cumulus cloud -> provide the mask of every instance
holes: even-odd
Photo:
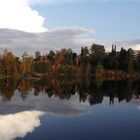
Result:
[[[38,50],[42,52],[47,52],[52,49],[55,50],[59,50],[63,48],[72,48],[73,50],[78,52],[80,50],[81,46],[88,46],[92,44],[95,40],[90,38],[90,34],[91,36],[94,31],[89,29],[77,27],[61,27],[63,28],[59,28],[47,31],[47,32],[36,34],[23,32],[15,30],[11,30],[3,29],[0,30],[0,50],[7,49],[12,51],[17,54],[15,55],[20,55],[24,53],[24,51],[26,51],[30,54],[32,54],[36,51]]]
[[[19,137],[22,138],[28,134],[26,133],[30,133],[34,131],[34,129],[40,126],[40,119],[39,119],[43,114],[43,112],[37,111],[27,111],[18,113],[6,115],[0,115],[0,140],[12,140]]]
[[[38,12],[32,9],[31,8],[28,4],[27,0],[0,0],[0,28],[7,28],[20,30],[30,32],[43,32],[47,30],[43,25],[44,21],[44,17],[40,15],[39,14]]]

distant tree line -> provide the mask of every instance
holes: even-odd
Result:
[[[35,57],[30,56],[25,52],[21,58],[14,55],[13,54],[13,53],[6,50],[4,52],[2,56],[1,54],[0,61],[0,74],[3,75],[18,75],[39,74],[46,74],[53,75],[57,74],[64,75],[76,73],[74,74],[79,75],[84,75],[87,77],[93,74],[97,73],[97,75],[103,72],[103,70],[113,70],[117,71],[120,70],[129,73],[131,73],[135,71],[138,72],[140,71],[140,56],[139,54],[135,54],[135,51],[130,48],[127,50],[123,48],[121,48],[118,52],[115,45],[112,45],[112,49],[110,53],[105,51],[105,47],[102,45],[96,44],[92,44],[91,48],[87,47],[81,47],[81,51],[80,54],[76,54],[78,53],[72,51],[72,49],[63,49],[59,51],[56,51],[56,52],[52,50],[48,53],[42,55],[38,50],[35,54]]]

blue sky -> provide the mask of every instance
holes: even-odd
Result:
[[[27,50],[31,52],[38,50],[43,52],[47,50],[53,49],[53,50],[65,48],[71,48],[75,51],[80,51],[81,46],[89,46],[93,43],[97,43],[105,45],[105,47],[108,51],[110,49],[112,44],[116,44],[118,49],[121,47],[127,48],[131,48],[136,50],[140,50],[140,7],[140,0],[0,0],[0,30],[1,28],[0,37],[0,48],[5,48],[13,50],[12,51],[19,50],[19,52]],[[2,30],[3,28],[14,29],[16,31],[12,32]],[[17,37],[17,30],[18,30],[23,31],[27,33],[19,32]]]
[[[79,0],[78,2],[58,2],[49,4],[45,4],[35,5],[31,7],[35,9],[40,12],[39,13],[45,17],[45,24],[44,22],[45,27],[49,28],[53,28],[67,26],[71,26],[84,27],[89,29],[93,29],[97,32],[94,35],[95,38],[102,40],[110,41],[115,40],[122,40],[135,39],[139,37],[140,35],[140,3],[139,1],[131,0],[113,0],[107,1],[99,0],[91,1],[93,0],[83,1],[85,2]]]

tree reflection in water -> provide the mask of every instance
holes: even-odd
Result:
[[[53,79],[49,78],[51,79],[42,79],[37,81],[31,80],[23,80],[15,81],[11,79],[7,80],[1,80],[0,83],[1,97],[4,102],[9,101],[10,101],[16,90],[17,91],[19,92],[22,99],[26,100],[31,91],[34,93],[34,96],[38,96],[41,94],[46,94],[46,96],[50,97],[54,96],[60,99],[70,99],[72,95],[78,94],[80,102],[84,102],[88,101],[90,105],[96,104],[98,103],[102,103],[104,95],[110,98],[110,104],[114,104],[114,100],[116,97],[120,103],[122,100],[126,100],[128,102],[133,98],[139,98],[140,90],[140,82],[138,81],[125,80],[121,81],[117,80],[111,81],[101,81],[101,79],[91,80],[88,81],[88,85],[86,80],[81,80],[83,81],[78,80],[66,79],[61,78],[61,80],[57,79]]]

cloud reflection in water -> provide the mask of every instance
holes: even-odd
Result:
[[[0,110],[1,114],[8,114],[15,113],[20,111],[33,110],[38,110],[55,116],[74,117],[88,114],[91,111],[87,108],[87,104],[85,102],[84,104],[79,102],[78,95],[72,96],[71,99],[67,100],[61,100],[56,97],[54,97],[48,98],[46,94],[42,94],[38,96],[34,96],[33,93],[31,93],[29,94],[27,99],[23,101],[22,100],[18,92],[17,94],[15,94],[11,101],[7,103],[0,102]]]
[[[12,140],[18,137],[23,137],[27,135],[27,133],[29,133],[33,132],[35,128],[39,127],[41,124],[40,125],[40,120],[39,118],[45,113],[38,111],[26,111],[22,112],[13,114],[5,115],[0,115],[0,140]]]

